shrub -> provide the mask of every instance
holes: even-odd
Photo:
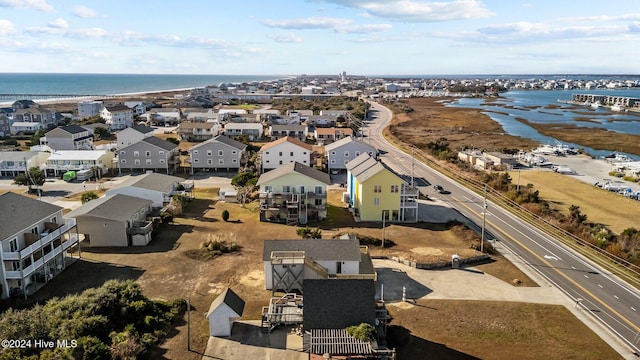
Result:
[[[228,210],[223,210],[222,213],[222,218],[226,223],[229,219],[229,217],[230,215]]]
[[[312,229],[308,227],[303,227],[305,228],[299,228],[296,230],[296,234],[302,238],[310,238],[319,239],[322,237],[322,233],[320,229],[319,228],[313,229]]]
[[[350,335],[362,341],[367,342],[372,341],[376,339],[376,332],[375,328],[371,325],[367,323],[362,323],[356,326],[351,326],[346,328],[346,332]]]
[[[98,199],[98,195],[96,193],[89,191],[91,192],[86,192],[82,194],[81,199],[82,204],[84,204],[92,200],[97,199]]]

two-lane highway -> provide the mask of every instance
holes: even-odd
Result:
[[[515,217],[510,213],[488,201],[485,217],[487,232],[495,242],[498,249],[509,251],[522,260],[526,267],[539,273],[563,292],[579,307],[588,313],[621,340],[628,350],[623,356],[630,358],[640,357],[640,292],[615,276],[611,275],[565,246],[548,234]],[[433,194],[448,203],[475,224],[482,224],[484,205],[483,197],[458,184],[449,178],[442,175],[416,160],[412,162],[412,156],[391,145],[382,135],[382,131],[390,121],[393,113],[387,108],[372,102],[372,106],[378,113],[376,120],[367,123],[364,133],[370,136],[366,141],[385,152],[381,157],[385,164],[401,174],[413,174],[417,178],[424,178],[429,184],[441,184],[451,194]]]

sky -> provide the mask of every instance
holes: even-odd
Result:
[[[337,74],[344,72],[355,75],[551,74],[640,74],[640,0],[539,0],[439,0],[238,0],[234,1],[176,0],[0,0],[0,72],[179,74],[261,75]]]

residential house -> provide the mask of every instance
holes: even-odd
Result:
[[[39,130],[44,128],[41,123],[37,122],[30,122],[16,121],[11,123],[10,128],[10,135],[27,134],[34,134]]]
[[[252,141],[260,140],[264,134],[264,129],[262,123],[245,123],[229,122],[224,125],[224,135],[231,137],[235,137],[245,135]]]
[[[32,167],[36,167],[40,168],[51,154],[47,152],[32,152],[10,151],[0,151],[0,177],[15,177],[26,172],[26,170]]]
[[[311,165],[313,149],[311,145],[305,143],[297,139],[287,136],[263,145],[259,152],[261,159],[261,163],[262,171],[266,171],[277,168],[285,164],[296,162],[309,166]]]
[[[46,133],[45,136],[40,138],[40,145],[45,145],[54,150],[89,150],[93,149],[93,136],[89,130],[77,125],[69,125],[55,128]]]
[[[0,137],[10,136],[11,132],[11,125],[12,119],[9,118],[6,114],[0,113]]]
[[[13,193],[8,192],[0,195],[0,214],[2,221],[0,228],[0,260],[1,266],[0,271],[2,275],[1,298],[7,298],[13,295],[30,295],[65,269],[69,261],[66,256],[66,252],[73,246],[78,244],[78,237],[75,231],[76,223],[74,219],[63,221],[62,207]]]
[[[146,218],[151,211],[152,200],[146,198],[136,197],[120,194],[111,194],[88,202],[64,215],[68,219],[75,219],[77,226],[77,232],[85,235],[85,240],[88,240],[91,247],[111,247],[144,246],[150,242],[154,223]]]
[[[204,141],[212,138],[220,133],[221,129],[220,123],[212,122],[183,122],[177,127],[177,132],[180,140],[191,141],[195,142],[198,141]]]
[[[177,125],[181,120],[182,116],[180,110],[175,108],[173,109],[163,109],[164,111],[153,110],[153,111],[144,114],[143,117],[146,117],[149,124],[157,126],[164,126]]]
[[[110,131],[122,130],[133,125],[133,111],[128,107],[124,105],[115,105],[113,106],[106,106],[101,109],[100,113],[100,117],[105,120],[105,123]]]
[[[211,304],[209,311],[204,315],[208,318],[209,324],[210,336],[230,336],[233,322],[241,318],[245,305],[245,301],[229,288],[226,288]]]
[[[143,125],[134,125],[116,133],[117,140],[117,144],[118,148],[123,148],[138,142],[146,138],[153,136],[154,132],[153,128]]]
[[[86,118],[99,115],[104,105],[103,101],[96,101],[88,100],[79,102],[77,107],[78,113],[78,117],[82,119],[82,118]]]
[[[328,158],[328,170],[346,170],[346,165],[349,161],[353,160],[362,154],[368,154],[374,158],[377,154],[377,149],[374,147],[361,141],[355,139],[349,136],[329,144],[325,146],[325,152]]]
[[[319,115],[315,116],[310,116],[307,121],[307,122],[310,126],[319,127],[335,127],[338,121],[338,116],[334,115]]]
[[[55,127],[57,124],[57,118],[55,112],[47,110],[36,104],[31,106],[27,108],[22,108],[16,109],[13,115],[15,122],[36,123],[40,124],[40,129],[49,129]]]
[[[151,200],[153,208],[161,208],[169,204],[173,195],[182,194],[189,190],[191,183],[187,183],[181,178],[159,173],[145,173],[147,174],[132,176],[128,179],[117,186],[106,191],[107,196],[118,194],[122,194],[135,197]],[[183,188],[186,190],[181,190]]]
[[[26,99],[22,99],[24,100],[18,100],[12,103],[12,110],[28,109],[28,108],[33,106],[37,106],[38,104],[32,100]]]
[[[178,145],[174,143],[153,136],[144,138],[140,141],[125,147],[118,150],[118,165],[120,173],[124,169],[129,169],[130,171],[139,170],[145,171],[149,170],[156,171],[162,171],[168,174],[173,173],[176,169],[180,162]]]
[[[324,128],[320,127],[316,127],[314,130],[313,135],[318,145],[325,145],[330,144],[336,141],[353,135],[353,129],[346,127],[342,127],[338,128],[334,127]]]
[[[367,279],[372,282],[376,280],[376,275],[367,246],[360,246],[359,240],[354,237],[344,239],[307,239],[285,240],[265,240],[263,248],[263,260],[265,279],[265,289],[275,292],[280,291],[287,293],[296,291],[307,296],[306,290],[303,286],[303,281],[310,279],[333,279],[336,283],[351,279]],[[373,293],[370,298],[374,299]]]
[[[347,164],[347,191],[349,195],[349,204],[353,207],[356,217],[363,221],[382,221],[383,217],[388,221],[401,222],[417,221],[418,211],[417,199],[419,194],[417,188],[411,186],[377,160],[373,160],[368,153],[364,153]]]
[[[134,116],[138,116],[144,114],[146,111],[146,105],[141,101],[126,101],[128,102],[124,102],[124,105],[128,107],[132,110]]]
[[[61,150],[51,153],[44,166],[46,175],[56,177],[60,176],[68,171],[72,171],[93,170],[98,176],[102,176],[113,167],[113,162],[115,155],[112,151],[106,150]]]
[[[307,126],[305,125],[296,125],[292,124],[280,125],[275,124],[270,126],[270,136],[272,141],[285,137],[290,137],[295,138],[301,141],[305,141],[308,133]]]
[[[189,149],[191,169],[192,174],[197,170],[211,170],[226,169],[228,172],[232,170],[237,171],[243,165],[246,152],[247,145],[223,135],[219,135],[200,144],[198,144]]]
[[[260,188],[260,221],[268,221],[285,222],[289,225],[306,224],[309,219],[322,220],[326,217],[327,193],[327,187],[331,182],[328,174],[297,162],[291,162],[261,175],[257,183]]]

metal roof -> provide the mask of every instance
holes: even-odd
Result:
[[[265,240],[263,250],[263,261],[270,261],[272,251],[305,251],[305,256],[317,261],[361,261],[359,243],[358,239],[296,239],[294,240]]]
[[[145,206],[149,206],[153,203],[151,200],[125,195],[119,194],[115,194],[92,200],[64,215],[67,218],[75,218],[86,215],[99,218],[121,221],[126,221],[130,219],[133,214]]]
[[[289,174],[295,172],[306,176],[323,183],[329,185],[331,184],[330,175],[319,170],[315,169],[303,164],[296,162],[292,162],[281,166],[275,169],[262,174],[258,180],[257,185],[261,185],[269,182],[275,179]]]

